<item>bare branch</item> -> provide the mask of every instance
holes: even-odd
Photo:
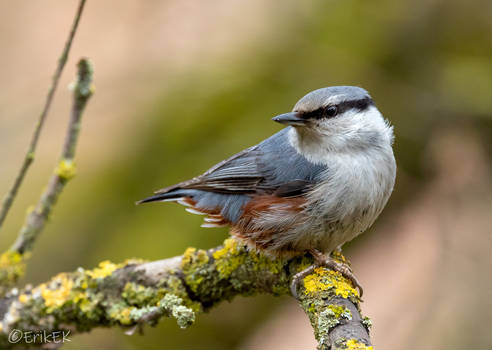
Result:
[[[5,293],[9,287],[13,285],[17,280],[24,273],[25,263],[36,239],[42,231],[49,216],[58,198],[66,184],[75,174],[74,155],[80,129],[80,121],[87,102],[92,94],[92,77],[93,73],[91,63],[86,59],[81,59],[78,64],[77,78],[74,87],[73,101],[68,128],[60,161],[49,181],[47,188],[42,194],[36,206],[28,215],[26,221],[20,231],[17,239],[9,250],[0,256],[0,295]]]
[[[78,64],[78,68],[77,79],[74,88],[74,97],[69,124],[65,140],[61,159],[50,180],[47,188],[41,197],[35,208],[28,216],[26,222],[22,228],[16,241],[10,249],[22,254],[31,250],[35,240],[41,232],[61,192],[66,184],[75,174],[75,166],[74,161],[75,149],[80,129],[80,121],[87,102],[92,94],[92,67],[90,63],[87,59],[81,59]]]
[[[34,159],[36,147],[47,115],[49,110],[56,90],[63,70],[66,63],[73,40],[80,20],[86,0],[81,0],[78,7],[71,29],[70,33],[61,55],[58,60],[58,64],[52,79],[52,83],[47,95],[44,106],[37,123],[27,152],[22,165],[16,178],[12,186],[4,198],[2,204],[0,211],[0,229],[6,217],[27,172]]]
[[[69,331],[73,334],[91,330],[96,327],[120,326],[128,329],[129,334],[147,324],[155,324],[163,316],[174,317],[181,328],[189,327],[198,315],[225,300],[229,300],[238,295],[247,296],[262,293],[274,295],[289,295],[289,281],[295,273],[313,262],[309,257],[300,257],[288,260],[272,259],[248,250],[234,239],[228,238],[222,246],[207,251],[188,248],[182,256],[153,262],[129,261],[117,265],[106,261],[91,271],[79,268],[76,272],[59,274],[50,281],[36,287],[12,292],[0,300],[0,348],[23,347],[22,343],[8,344],[8,334],[14,329],[25,331]],[[371,349],[369,336],[359,313],[359,297],[351,282],[338,273],[322,268],[317,268],[314,273],[305,277],[299,289],[299,303],[309,317],[320,349],[343,349],[350,347],[354,349]]]

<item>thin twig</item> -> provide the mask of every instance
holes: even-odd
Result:
[[[86,59],[81,59],[78,64],[77,80],[74,87],[74,99],[68,128],[63,148],[61,159],[50,180],[47,188],[44,192],[35,208],[28,216],[26,222],[20,231],[17,240],[10,249],[19,253],[24,254],[32,249],[33,243],[43,229],[52,209],[65,185],[75,175],[75,166],[73,160],[75,153],[75,149],[80,129],[80,121],[87,102],[92,94],[92,77],[93,73],[91,63]]]
[[[40,136],[41,131],[52,102],[56,90],[63,70],[68,58],[69,52],[79,23],[86,0],[81,0],[78,7],[71,29],[70,33],[61,55],[58,60],[58,64],[52,79],[52,83],[47,95],[43,110],[40,115],[37,123],[27,152],[22,165],[16,178],[12,186],[4,198],[2,204],[0,211],[0,229],[11,207],[19,189],[28,170],[34,159],[36,147]]]

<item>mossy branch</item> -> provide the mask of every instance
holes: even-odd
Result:
[[[155,325],[164,315],[175,318],[179,326],[185,328],[195,321],[196,316],[224,300],[229,300],[238,295],[247,296],[262,293],[274,295],[289,295],[289,280],[294,274],[312,263],[310,257],[300,257],[292,259],[273,259],[251,251],[230,237],[219,247],[207,251],[188,248],[182,256],[153,262],[132,261],[116,264],[106,261],[93,270],[79,268],[76,272],[59,274],[46,283],[19,291],[12,291],[0,300],[0,347],[5,348],[21,347],[26,344],[12,344],[8,342],[8,333],[14,329],[29,331],[69,331],[73,334],[88,331],[96,327],[107,327],[118,326],[125,327],[130,333],[146,324]],[[309,317],[320,349],[372,349],[367,329],[367,321],[362,320],[359,311],[359,297],[351,282],[338,273],[318,267],[314,273],[305,277],[299,288],[299,304]]]
[[[25,223],[21,229],[16,241],[9,250],[0,256],[0,294],[4,294],[8,288],[14,284],[19,277],[23,275],[25,263],[30,254],[36,239],[42,231],[58,198],[66,184],[75,174],[75,166],[74,159],[76,146],[80,129],[81,118],[87,102],[91,96],[93,88],[92,86],[93,72],[91,63],[86,59],[81,59],[78,64],[77,77],[74,86],[73,102],[71,111],[69,124],[62,152],[61,158],[50,179],[47,188],[42,194],[36,206],[28,215]]]
[[[45,121],[54,97],[60,78],[68,57],[72,44],[82,13],[86,0],[81,0],[78,7],[70,32],[61,55],[58,60],[58,64],[55,71],[50,88],[46,97],[45,103],[40,115],[32,136],[29,147],[17,176],[16,177],[14,182],[4,198],[0,210],[0,227],[1,227],[11,207],[19,189],[31,164],[34,160],[37,144]]]

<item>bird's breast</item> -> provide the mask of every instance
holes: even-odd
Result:
[[[374,154],[343,154],[332,157],[330,165],[326,171],[321,175],[318,183],[308,195],[308,199],[306,207],[306,213],[313,229],[310,234],[316,234],[323,250],[329,251],[350,240],[365,230],[374,222],[386,203],[392,191],[395,179],[396,167],[392,151],[380,152]]]

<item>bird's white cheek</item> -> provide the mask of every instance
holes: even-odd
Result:
[[[289,142],[297,152],[303,156],[311,162],[317,164],[327,164],[327,151],[325,143],[326,143],[326,136],[322,135],[317,132],[315,132],[304,130],[300,132],[292,129],[289,135]]]

